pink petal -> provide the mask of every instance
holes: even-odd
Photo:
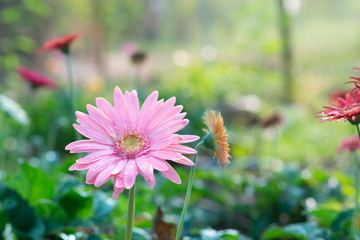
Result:
[[[186,120],[169,121],[165,123],[150,133],[150,137],[153,138],[158,137],[156,136],[162,135],[160,136],[172,134],[180,130],[186,126],[189,122],[189,120],[185,119]]]
[[[99,187],[105,183],[112,178],[113,175],[111,173],[113,169],[116,164],[114,163],[112,164],[111,164],[100,172],[97,176],[94,185],[95,187]]]
[[[102,134],[102,135],[106,135],[109,137],[114,136],[104,128],[103,128],[102,124],[95,121],[88,115],[84,113],[78,111],[74,114],[78,117],[77,122],[84,126],[88,128],[90,128]]]
[[[124,188],[118,188],[114,187],[114,191],[113,194],[112,199],[115,200],[118,198],[119,194],[123,192]]]
[[[153,173],[152,174],[150,177],[146,176],[147,175],[140,170],[142,169],[138,169],[140,174],[141,174],[148,183],[149,188],[153,189],[152,188],[154,187],[155,183],[155,177]]]
[[[194,164],[193,161],[192,161],[186,157],[184,156],[181,157],[183,158],[173,160],[171,160],[180,164],[191,166],[195,165]]]
[[[138,174],[137,166],[135,160],[129,160],[124,170],[124,178],[125,188],[130,189],[132,188],[135,182],[137,174]]]
[[[164,171],[168,170],[169,164],[166,163],[165,160],[157,158],[152,157],[148,157],[149,164],[150,162],[153,168],[158,170],[160,171]]]
[[[195,164],[189,159],[178,153],[169,151],[160,151],[155,153],[151,156],[162,159],[169,160],[182,164],[191,166]]]
[[[87,128],[87,127],[75,124],[73,124],[73,127],[80,133],[84,136],[91,139],[92,140],[101,143],[107,144],[111,144],[112,143],[112,139],[107,135],[103,135],[90,128]]]
[[[76,163],[72,165],[69,169],[70,171],[79,170],[83,170],[88,169],[91,164],[82,164]]]
[[[182,145],[177,144],[173,144],[167,147],[166,148],[167,151],[172,151],[177,152],[183,154],[195,154],[196,152],[196,150],[192,148]]]
[[[106,150],[111,149],[111,146],[109,145],[104,144],[100,143],[90,140],[78,140],[80,141],[76,141],[69,144],[65,147],[65,150],[70,150],[70,153],[76,153],[89,152],[93,152],[101,150]]]
[[[104,169],[113,163],[113,161],[108,161],[103,159],[103,160],[97,162],[91,165],[86,175],[86,181],[89,181],[96,176]]]
[[[156,91],[154,91],[147,97],[142,106],[139,112],[138,121],[139,123],[139,119],[146,118],[149,111],[153,105],[157,102],[158,96],[158,92]]]
[[[185,143],[197,141],[199,138],[200,140],[200,137],[195,135],[180,135],[179,139],[179,143]]]
[[[136,163],[139,169],[142,173],[144,173],[147,178],[151,178],[151,177],[153,174],[153,169],[152,165],[148,160],[146,157],[138,157],[140,158],[136,158]]]
[[[135,124],[136,121],[139,113],[139,103],[137,93],[134,89],[130,94],[127,90],[125,93],[125,97],[127,108],[127,116],[129,123]],[[130,127],[132,127],[131,125]]]
[[[175,170],[168,164],[169,165],[168,170],[164,171],[161,171],[162,174],[171,181],[175,183],[180,184],[181,182],[181,180],[179,176]]]
[[[178,135],[172,135],[170,136],[165,136],[164,138],[160,139],[155,139],[152,143],[151,150],[156,150],[163,149],[168,147],[172,144],[178,139]]]
[[[126,165],[128,161],[129,160],[123,159],[119,161],[115,167],[112,172],[112,174],[117,174],[123,170]]]
[[[147,116],[146,117],[138,118],[137,125],[142,127],[146,129],[150,124],[161,109],[163,104],[163,100],[161,100],[157,102],[147,111],[143,113]]]
[[[100,160],[104,157],[114,154],[113,150],[108,149],[106,150],[102,150],[95,152],[91,153],[84,157],[76,160],[76,163],[83,164],[92,163],[96,161]]]
[[[164,102],[162,106],[162,107],[155,117],[152,120],[151,124],[149,124],[148,129],[150,131],[151,131],[164,122],[165,122],[169,115],[172,110],[173,110],[176,99],[177,98],[173,97]]]
[[[98,108],[104,112],[106,116],[113,120],[116,125],[117,125],[119,129],[123,129],[124,126],[123,121],[115,109],[108,101],[103,98],[96,98],[96,104]]]
[[[116,111],[118,115],[121,120],[122,124],[122,128],[125,127],[125,123],[127,120],[126,110],[127,108],[124,96],[119,87],[115,87],[113,95],[114,101],[114,106]]]
[[[118,176],[115,176],[114,181],[114,186],[117,188],[123,188],[125,187],[124,180],[124,179]]]

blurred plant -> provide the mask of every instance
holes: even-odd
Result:
[[[340,120],[349,121],[353,125],[355,125],[358,134],[358,138],[360,138],[360,91],[358,91],[358,86],[356,81],[350,81],[349,83],[355,83],[355,88],[351,91],[355,91],[353,98],[350,93],[345,94],[345,99],[341,98],[337,98],[338,104],[332,103],[333,107],[324,106],[325,110],[319,113],[318,117],[322,119],[322,122],[336,120]],[[359,181],[360,174],[359,173],[359,160],[355,150],[350,149],[353,153],[355,162],[355,172],[354,176],[355,190],[355,210],[354,217],[352,225],[352,235],[354,239],[358,239],[358,225],[357,223],[359,207],[359,202],[358,202],[360,186]],[[341,145],[341,149],[345,147],[349,149],[350,148],[349,143],[354,148],[354,139],[348,139]],[[360,68],[353,68],[357,71],[360,72]],[[351,77],[357,80],[357,78]]]
[[[282,123],[283,121],[283,116],[278,113],[276,113],[272,115],[267,118],[266,118],[262,120],[262,124],[263,128],[266,128],[273,127]]]
[[[212,110],[207,110],[204,115],[203,118],[204,123],[207,127],[207,129],[203,129],[207,135],[203,137],[202,141],[197,144],[194,150],[198,151],[200,147],[204,145],[205,147],[214,151],[214,155],[217,159],[217,162],[220,168],[222,169],[230,163],[229,158],[231,157],[229,153],[229,145],[227,141],[228,137],[226,129],[224,126],[224,122],[220,112],[216,112]],[[193,159],[194,164],[191,169],[186,195],[176,235],[176,240],[180,239],[184,221],[188,206],[190,201],[191,193],[194,181],[194,177],[195,173],[197,156],[198,153],[195,153]]]
[[[33,70],[23,67],[22,67],[18,69],[18,74],[25,80],[30,83],[32,88],[35,89],[42,86],[47,87],[51,89],[56,89],[57,87],[56,83],[54,82],[49,78]]]
[[[142,99],[143,89],[141,82],[141,68],[145,61],[147,57],[146,53],[142,51],[139,50],[139,46],[134,42],[126,42],[123,46],[123,50],[125,53],[130,59],[135,68],[134,73],[134,86],[135,88],[138,92],[139,98]]]
[[[154,188],[155,182],[154,169],[159,170],[165,177],[178,184],[182,183],[176,171],[164,159],[168,159],[186,165],[195,165],[192,161],[180,154],[195,154],[196,150],[179,144],[195,141],[199,137],[192,135],[178,135],[174,133],[185,127],[189,121],[184,118],[187,113],[180,113],[183,106],[175,106],[175,96],[164,103],[163,100],[158,101],[158,92],[154,91],[145,101],[140,110],[136,91],[122,93],[118,86],[114,90],[114,106],[101,97],[96,99],[97,108],[87,104],[88,115],[80,112],[76,112],[80,125],[74,124],[74,128],[80,133],[90,139],[77,141],[69,144],[66,148],[70,153],[93,152],[90,154],[77,160],[75,164],[71,166],[69,170],[87,170],[86,183],[99,187],[109,180],[114,176],[114,188],[113,199],[115,200],[124,189],[129,189],[128,215],[125,239],[131,240],[135,206],[135,183],[137,175],[141,174],[148,183],[150,188]]]
[[[42,48],[37,51],[39,54],[44,53],[44,52],[58,49],[62,51],[65,54],[69,54],[70,52],[70,44],[75,40],[81,37],[81,35],[77,33],[73,33],[62,37],[46,42]]]
[[[354,152],[358,149],[360,148],[360,143],[358,135],[355,135],[348,137],[343,140],[338,147],[337,150],[339,152],[347,151]]]
[[[30,121],[26,113],[22,107],[16,102],[10,98],[2,94],[0,94],[0,109],[9,116],[22,125],[28,125]]]
[[[81,37],[81,34],[77,33],[73,33],[62,37],[57,38],[53,40],[46,42],[42,48],[38,50],[38,53],[42,53],[46,51],[55,50],[57,49],[62,51],[65,56],[67,73],[68,77],[69,91],[69,95],[71,106],[71,113],[73,113],[76,106],[76,92],[74,88],[74,84],[72,71],[70,46],[72,42]]]

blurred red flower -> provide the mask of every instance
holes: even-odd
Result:
[[[41,86],[47,87],[52,89],[56,89],[57,87],[56,83],[54,82],[49,78],[35,71],[24,67],[20,67],[17,72],[18,72],[19,75],[28,82],[35,88]]]
[[[54,50],[55,49],[59,49],[66,54],[69,52],[69,47],[72,42],[77,39],[81,37],[81,34],[76,33],[72,33],[65,36],[54,39],[45,43],[43,47],[36,52],[41,53],[42,53],[46,51]]]
[[[329,102],[337,102],[337,98],[345,98],[346,93],[348,93],[347,91],[343,90],[335,90],[330,94],[329,93],[328,97]]]
[[[360,91],[360,85],[359,87],[360,81],[360,77],[351,77],[349,78],[356,80],[354,81],[349,81],[345,83],[354,83],[355,87],[352,91]],[[354,67],[353,70],[359,73],[360,73],[360,68],[356,67]]]
[[[360,144],[359,137],[358,135],[353,135],[344,139],[341,143],[337,148],[338,153],[339,152],[348,151],[352,152],[355,151],[360,148]]]
[[[345,99],[341,98],[337,98],[337,104],[333,103],[329,103],[335,107],[332,107],[324,106],[325,110],[319,112],[319,116],[318,117],[322,119],[322,122],[336,120],[341,120],[341,119],[345,121],[348,120],[353,124],[357,123],[359,119],[356,118],[360,115],[360,91],[355,91],[353,98],[350,93],[345,94]]]

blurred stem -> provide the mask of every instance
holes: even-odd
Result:
[[[1,114],[1,123],[3,127],[1,132],[0,130],[0,165],[0,169],[4,169],[5,172],[6,170],[6,153],[4,145],[4,142],[6,138],[7,133],[6,132],[7,127],[6,125],[7,121],[7,117],[5,113]]]
[[[126,227],[125,240],[131,240],[133,223],[135,210],[135,183],[132,188],[129,190],[128,207],[127,222]]]
[[[195,148],[196,152],[193,157],[193,161],[194,165],[192,166],[189,178],[185,200],[183,207],[182,212],[178,226],[175,240],[179,240],[181,235],[183,225],[185,216],[186,214],[190,199],[191,195],[192,188],[194,180],[194,175],[195,173],[197,156],[199,148],[205,143],[203,141],[199,142]]]
[[[70,120],[73,124],[76,120],[75,113],[76,97],[74,88],[74,84],[72,72],[71,56],[70,51],[69,52],[65,54],[66,60],[66,64],[68,79],[69,90],[70,106]],[[75,139],[78,140],[82,139],[81,138],[78,132],[76,131],[75,135]]]
[[[65,53],[66,59],[66,64],[68,79],[69,95],[71,103],[72,113],[75,108],[75,104],[74,87],[74,83],[72,74],[71,57],[70,52],[66,54]]]
[[[293,85],[292,66],[293,56],[291,42],[291,25],[290,18],[284,9],[283,4],[283,0],[278,0],[277,3],[279,10],[279,25],[281,37],[282,49],[282,69],[284,84],[283,100],[288,103],[291,103],[293,100]]]
[[[142,95],[141,82],[141,67],[137,65],[135,65],[134,74],[134,81],[135,89],[136,89],[138,93],[138,97],[141,99],[142,99]]]
[[[355,184],[355,209],[353,227],[353,236],[355,240],[359,239],[358,238],[357,236],[358,232],[358,223],[357,225],[358,218],[359,204],[358,200],[359,196],[359,160],[356,151],[353,151],[354,158],[355,164],[354,168],[355,168],[354,180]],[[357,134],[358,132],[359,139],[360,141],[360,129],[358,124],[356,124]]]
[[[59,126],[58,125],[58,120],[56,119],[52,121],[50,127],[48,131],[47,142],[47,151],[49,151],[54,150],[56,142],[57,134]]]

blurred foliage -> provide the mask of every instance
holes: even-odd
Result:
[[[74,70],[77,91],[76,110],[85,112],[86,104],[95,104],[94,97],[101,96],[111,100],[113,87],[118,84],[123,90],[134,88],[134,77],[141,77],[143,98],[154,90],[159,90],[161,98],[177,97],[177,104],[183,105],[190,123],[181,133],[203,135],[202,113],[208,107],[221,110],[228,130],[233,164],[228,169],[219,171],[209,151],[201,150],[191,202],[186,218],[183,232],[188,239],[227,240],[273,239],[328,240],[350,239],[350,228],[354,213],[352,201],[354,192],[349,154],[335,154],[336,147],[344,137],[354,133],[354,129],[349,124],[335,123],[320,124],[314,116],[327,101],[326,97],[333,89],[344,89],[341,84],[352,74],[351,68],[359,63],[358,3],[354,0],[338,1],[319,1],[303,0],[301,12],[291,16],[292,41],[294,60],[293,73],[295,78],[293,104],[282,103],[283,88],[281,65],[281,40],[278,27],[277,0],[240,1],[230,0],[220,4],[216,0],[182,1],[80,0],[76,1],[2,0],[0,6],[0,119],[2,126],[0,134],[0,240],[21,239],[119,239],[124,235],[127,206],[127,190],[115,201],[111,200],[112,184],[108,182],[100,189],[84,184],[84,173],[69,173],[68,168],[77,158],[64,151],[64,147],[77,138],[71,122],[73,114],[70,109],[63,58],[59,53],[34,54],[47,40],[72,32],[85,34],[72,47]],[[139,176],[136,198],[136,214],[133,238],[138,240],[151,239],[155,223],[157,206],[161,206],[164,212],[162,221],[172,226],[177,223],[184,199],[189,169],[173,164],[184,183],[178,186],[156,173],[157,183],[152,191]],[[55,79],[59,86],[57,91],[29,88],[15,72],[21,64],[38,69]],[[134,67],[122,50],[124,42],[135,41],[148,55],[144,64]],[[282,116],[282,122],[270,127],[264,127],[261,123],[275,112]]]

